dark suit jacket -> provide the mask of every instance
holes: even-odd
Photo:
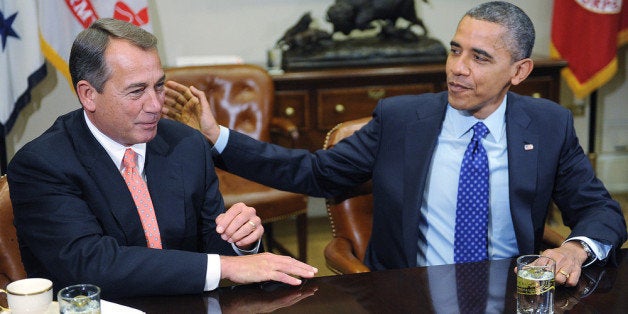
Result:
[[[447,92],[395,97],[382,100],[374,110],[372,120],[363,128],[331,149],[311,154],[304,150],[287,150],[279,147],[253,141],[236,132],[231,132],[228,144],[216,163],[229,171],[274,187],[315,196],[330,196],[373,178],[374,213],[372,234],[364,262],[372,269],[390,269],[416,266],[419,236],[420,209],[430,165],[447,107]],[[529,254],[539,250],[550,200],[554,201],[562,211],[565,224],[572,228],[571,236],[586,236],[618,248],[626,239],[626,225],[618,203],[612,200],[601,182],[595,177],[594,172],[576,137],[570,112],[553,102],[509,93],[506,115],[508,149],[510,206],[520,254]],[[525,144],[533,144],[533,150],[524,149]],[[612,261],[616,252],[610,252]]]
[[[53,280],[56,290],[72,284],[91,283],[100,286],[104,297],[162,294],[201,293],[205,283],[207,260],[206,252],[235,255],[231,245],[221,239],[215,231],[214,218],[225,210],[212,163],[209,144],[200,133],[179,123],[167,120],[160,120],[156,137],[147,144],[145,169],[148,187],[155,208],[164,250],[148,249],[137,210],[118,168],[92,134],[85,123],[82,110],[77,110],[59,118],[44,134],[26,145],[13,157],[8,168],[8,177],[22,259],[29,277],[44,277]]]

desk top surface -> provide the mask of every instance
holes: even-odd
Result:
[[[275,84],[280,84],[293,81],[301,82],[304,81],[328,80],[331,78],[351,78],[353,79],[361,77],[381,76],[397,76],[401,75],[414,76],[422,74],[429,75],[445,75],[445,62],[431,63],[407,65],[372,66],[329,68],[302,70],[287,71],[280,74],[271,74]],[[567,62],[564,60],[557,60],[542,56],[533,56],[535,70],[553,68],[557,71],[566,66]]]
[[[257,313],[264,312],[307,313],[407,313],[411,312],[430,313],[447,313],[458,312],[458,300],[462,295],[487,298],[487,313],[516,313],[516,277],[513,271],[514,259],[480,263],[421,267],[356,274],[319,277],[307,280],[300,286],[294,287],[279,284],[269,283],[223,287],[211,292],[195,295],[150,297],[116,300],[112,301],[152,313],[207,313],[209,309],[220,307],[222,313]],[[596,313],[628,313],[628,255],[628,250],[623,249],[624,257],[619,267],[595,267],[586,268],[577,287],[568,288],[558,285],[555,294],[555,312]],[[483,271],[488,274],[486,283],[481,284],[476,274]],[[473,288],[457,291],[460,285],[468,285]],[[455,274],[472,273],[462,277]]]

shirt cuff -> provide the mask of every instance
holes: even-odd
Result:
[[[207,254],[207,262],[206,279],[205,284],[204,291],[210,291],[216,289],[219,285],[221,273],[220,268],[221,270],[220,256],[217,254]]]
[[[221,126],[219,126],[220,130],[220,133],[218,138],[215,144],[214,143],[214,147],[219,154],[221,154],[228,142],[229,134],[229,129],[225,127]]]
[[[217,288],[219,284],[221,275],[221,270],[220,256],[217,254],[207,254],[207,263],[206,278],[205,282],[204,291],[211,291]],[[239,255],[243,255],[256,254],[259,250],[261,239],[259,239],[256,245],[253,249],[249,250],[243,250],[238,248],[235,244],[231,244],[235,252]]]
[[[245,255],[249,255],[258,253],[261,241],[261,237],[254,248],[250,250],[244,250],[239,248],[233,243],[231,243],[232,247],[236,253],[240,256]]]
[[[586,260],[582,267],[586,267],[592,264],[598,260],[603,260],[607,258],[611,249],[612,249],[612,245],[606,245],[602,243],[583,236],[572,237],[568,239],[564,242],[573,241],[583,241],[588,244],[591,249],[593,253],[592,257]]]

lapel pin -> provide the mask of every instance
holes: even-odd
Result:
[[[524,150],[526,151],[533,150],[534,148],[533,144],[525,144],[524,146]]]

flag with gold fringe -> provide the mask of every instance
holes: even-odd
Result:
[[[617,49],[628,42],[628,6],[620,0],[554,0],[550,52],[552,58],[568,60],[568,67],[562,70],[562,75],[568,85],[572,90],[576,98],[583,99],[598,88],[610,81],[618,70]]]

